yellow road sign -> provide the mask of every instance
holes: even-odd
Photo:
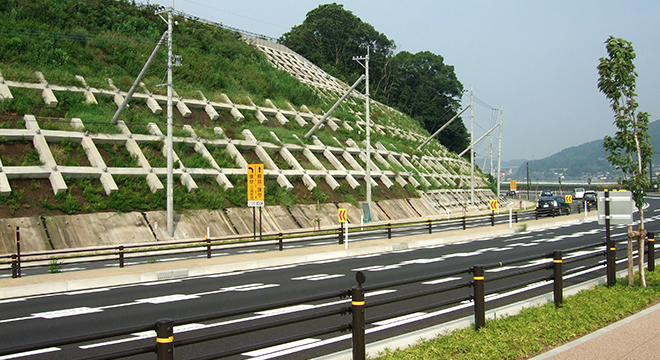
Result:
[[[490,210],[494,211],[498,210],[498,201],[496,200],[491,200],[490,203]]]
[[[248,207],[255,207],[264,206],[264,169],[263,164],[248,164],[247,175]]]
[[[572,203],[573,200],[572,195],[566,195],[565,198],[565,202],[568,203]]]
[[[510,183],[510,190],[517,190],[517,181],[515,180],[511,180]]]
[[[342,208],[338,209],[338,211],[339,222],[342,223],[343,223],[347,221],[347,213],[346,215],[347,210],[345,208]]]

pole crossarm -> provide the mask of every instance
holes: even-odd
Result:
[[[117,124],[119,118],[123,112],[138,86],[141,82],[159,50],[164,42],[168,37],[169,30],[166,30],[161,37],[141,71],[138,76],[135,80],[124,99],[117,110],[113,116],[112,120],[112,124]]]
[[[462,114],[464,112],[469,108],[470,108],[470,105],[468,105],[453,117],[447,122],[438,130],[420,145],[416,150],[420,150],[425,146],[443,130]]]
[[[473,146],[480,142],[482,140],[493,131],[500,126],[500,124],[496,124],[494,127],[489,130],[483,135],[473,144],[469,146],[459,154],[459,157],[463,156],[466,152],[473,148]]]
[[[348,96],[366,76],[363,74],[358,79],[346,92],[328,111],[324,114],[317,124],[315,124],[313,128],[305,135],[305,138],[309,138],[327,119],[331,114]]]

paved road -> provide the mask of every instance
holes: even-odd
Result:
[[[402,249],[389,252],[218,274],[129,285],[103,287],[87,290],[0,300],[0,335],[3,340],[3,347],[140,324],[149,324],[162,317],[182,318],[271,302],[349,288],[355,285],[354,274],[358,271],[364,272],[367,278],[366,286],[386,283],[394,279],[415,277],[423,274],[444,272],[449,269],[468,268],[477,263],[489,263],[603,241],[604,231],[594,220],[583,223],[556,226],[542,230],[517,233],[494,237],[482,237],[477,240],[443,243],[440,238],[437,244],[415,249]],[[308,358],[334,352],[350,346],[348,336],[333,334],[290,344],[290,350],[280,348],[246,353],[235,358],[267,359],[281,354],[288,358]],[[297,314],[346,305],[348,300],[334,299],[266,313],[256,313],[222,322],[212,322],[177,328],[177,338],[263,321],[281,314]],[[404,320],[384,321],[369,328],[368,342],[374,341],[466,315],[471,311],[471,303],[463,303],[452,314],[419,313]],[[177,356],[194,357],[208,350],[213,351],[245,345],[255,338],[281,337],[292,328],[272,332],[255,333],[191,350],[177,349]],[[119,348],[145,341],[153,342],[153,333],[148,332],[117,339],[112,343],[90,343],[79,350],[87,356],[112,348]],[[407,288],[392,288],[367,294],[367,301],[396,296],[405,292],[467,281],[466,277],[457,276],[440,282],[420,283]],[[490,297],[489,307],[547,291],[537,282],[527,293],[497,294]],[[71,359],[70,348],[24,358]],[[516,271],[537,263],[527,262],[514,267],[494,269],[487,277],[506,271]],[[393,312],[392,306],[369,311],[368,317]],[[616,241],[625,237],[623,227],[612,231]],[[598,274],[591,272],[565,281],[573,282]],[[317,321],[303,326],[301,330],[310,330],[321,326]],[[652,210],[648,216],[651,224],[658,219],[656,210]],[[333,320],[335,325],[350,321],[345,317]],[[420,304],[421,299],[407,304],[412,307]],[[461,296],[457,293],[446,296]]]

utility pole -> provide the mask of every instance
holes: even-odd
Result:
[[[367,47],[367,53],[365,57],[353,57],[353,60],[356,60],[365,68],[366,76],[365,82],[366,86],[365,92],[366,102],[366,140],[367,144],[366,153],[367,160],[366,165],[366,199],[369,216],[371,221],[372,212],[371,211],[371,178],[370,139],[370,101],[369,78],[369,47]],[[364,60],[364,64],[363,64],[358,60]]]
[[[172,14],[173,8],[168,8],[168,49],[167,66],[168,70],[167,75],[168,80],[167,89],[167,174],[167,187],[166,191],[167,203],[167,231],[170,237],[174,235],[173,193],[173,148],[172,125],[172,57],[172,30],[173,16]]]
[[[475,194],[474,187],[474,133],[474,113],[473,108],[474,110],[473,101],[474,99],[472,86],[471,85],[470,94],[470,108],[471,128],[470,133],[471,131],[471,148],[470,152],[471,162],[471,186],[470,201],[471,205],[474,205],[474,198]]]
[[[499,199],[500,195],[500,187],[501,161],[501,148],[502,144],[503,118],[503,106],[500,106],[500,123],[498,145],[498,153],[497,174],[497,196]]]
[[[530,163],[526,162],[527,172],[527,200],[531,199],[530,198],[529,194],[530,186],[529,169],[529,164]]]

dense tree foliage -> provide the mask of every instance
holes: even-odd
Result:
[[[280,38],[280,42],[292,49],[333,75],[349,83],[354,82],[364,71],[361,65],[351,59],[366,54],[367,46],[371,48],[370,81],[372,97],[406,113],[415,119],[429,132],[434,132],[456,114],[463,87],[456,77],[453,66],[446,65],[442,57],[427,51],[417,53],[401,52],[394,55],[395,42],[376,30],[339,4],[334,3],[322,5],[308,12],[306,18],[301,25],[295,26]],[[466,127],[460,120],[456,120],[439,135],[439,141],[451,151],[460,152],[470,144]]]

